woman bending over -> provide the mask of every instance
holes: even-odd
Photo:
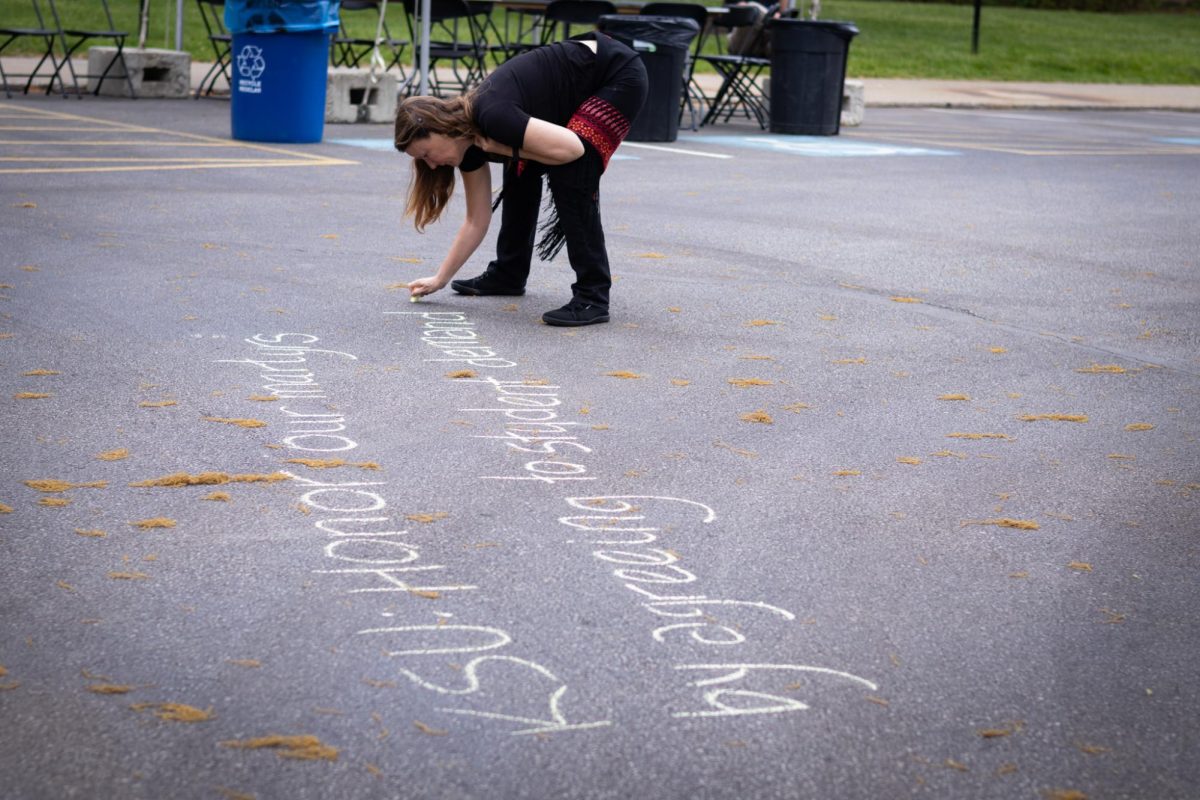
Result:
[[[425,296],[450,285],[458,293],[468,295],[523,295],[535,246],[543,176],[547,176],[554,215],[542,225],[537,251],[542,260],[551,260],[564,244],[576,276],[570,303],[542,315],[545,323],[560,326],[580,326],[608,321],[610,273],[599,208],[599,179],[647,97],[646,69],[635,52],[605,34],[588,34],[527,52],[500,65],[468,95],[447,99],[423,96],[409,97],[400,104],[395,125],[395,147],[415,160],[407,207],[419,232],[440,217],[454,188],[456,167],[461,173],[466,199],[466,217],[436,274],[409,283],[412,296]],[[503,161],[502,209],[496,256],[481,275],[469,279],[451,280],[484,239],[493,213],[489,161]]]

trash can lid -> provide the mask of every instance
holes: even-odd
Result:
[[[600,16],[598,29],[603,32],[623,38],[635,39],[661,46],[673,46],[688,49],[699,31],[699,25],[694,19],[651,15],[631,15],[617,14]]]
[[[848,40],[859,34],[859,30],[853,22],[841,21],[807,20],[784,18],[776,18],[768,21],[767,28],[803,27],[815,30],[821,30],[838,35]]]

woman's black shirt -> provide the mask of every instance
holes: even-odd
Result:
[[[472,97],[472,114],[483,135],[515,149],[522,148],[529,119],[533,117],[564,126],[579,107],[637,54],[606,35],[593,33],[535,49],[509,60],[495,69],[480,85]],[[465,173],[478,169],[490,160],[503,161],[502,157],[488,154],[473,144],[466,152],[459,168]],[[596,39],[597,53],[580,43],[578,39]]]

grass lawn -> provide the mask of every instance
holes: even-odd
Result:
[[[981,18],[979,55],[970,55],[973,7],[936,4],[911,4],[873,0],[823,0],[821,19],[854,21],[861,33],[851,44],[848,74],[860,77],[940,78],[1115,83],[1200,84],[1200,15],[1138,14],[1106,14],[983,6]]]
[[[879,0],[823,0],[822,20],[852,20],[861,32],[851,45],[848,73],[856,77],[887,77],[1165,84],[1200,84],[1200,15],[1108,14],[984,7],[982,16],[980,54],[970,55],[972,7]],[[152,0],[150,29],[147,46],[173,48],[174,0]],[[198,60],[213,60],[195,0],[185,0],[184,47]],[[66,26],[105,27],[101,7],[93,0],[56,0]],[[5,26],[28,26],[36,22],[29,0],[0,0],[0,18]],[[134,0],[110,0],[118,26],[136,35],[138,3]],[[19,39],[4,51],[4,55],[39,52],[33,39]],[[393,35],[404,35],[403,15],[397,2],[388,16]],[[352,34],[372,37],[374,25],[353,14]]]

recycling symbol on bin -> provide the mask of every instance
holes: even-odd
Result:
[[[242,76],[256,81],[264,72],[267,66],[262,54],[262,48],[254,45],[245,45],[240,51],[236,58],[238,72]]]

